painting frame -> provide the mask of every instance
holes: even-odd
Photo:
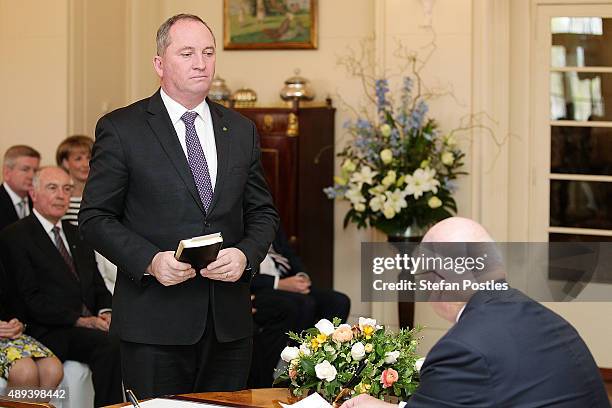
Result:
[[[285,16],[279,15],[272,17],[264,16],[259,24],[264,27],[263,30],[254,30],[242,35],[248,38],[244,40],[237,40],[236,28],[232,29],[232,24],[236,25],[236,8],[243,4],[245,0],[224,0],[223,13],[223,33],[224,39],[223,44],[225,50],[242,50],[301,49],[318,49],[318,0],[300,0],[309,4],[309,9],[305,15],[303,13],[297,15],[287,12]],[[285,35],[291,33],[287,27],[291,27],[291,23],[301,29],[300,38],[304,36],[308,38],[295,40],[282,38],[274,29],[278,31],[285,27]],[[283,5],[293,5],[301,2],[294,0],[276,0],[275,5],[279,2]],[[269,36],[270,40],[249,40],[248,37],[261,37],[265,35]],[[278,28],[268,28],[273,23],[273,19],[280,22]],[[251,19],[259,19],[259,16],[247,16]],[[304,21],[308,21],[308,27],[304,28]],[[293,23],[294,19],[298,23]]]

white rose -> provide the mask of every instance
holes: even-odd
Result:
[[[351,355],[354,360],[358,361],[362,360],[365,356],[366,352],[365,347],[361,342],[357,342],[352,346],[351,351]]]
[[[359,203],[354,206],[355,211],[359,212],[363,212],[367,209],[366,208],[365,204],[361,203]]]
[[[299,349],[296,347],[287,347],[289,346],[285,347],[281,353],[281,357],[283,361],[288,362],[299,357]]]
[[[336,378],[337,372],[336,368],[329,363],[330,362],[326,360],[320,363],[315,366],[315,370],[317,378],[331,382]]]
[[[398,358],[400,354],[400,351],[399,351],[395,350],[397,351],[387,352],[385,354],[384,362],[387,364],[392,364],[396,363]]]
[[[327,336],[331,335],[335,330],[333,323],[326,319],[321,319],[315,326],[321,333]]]
[[[454,155],[452,152],[446,152],[442,154],[441,159],[441,160],[443,164],[449,166],[453,164],[454,160],[455,160]]]
[[[363,327],[368,326],[370,326],[376,328],[377,326],[377,322],[375,319],[369,318],[359,317],[358,323],[360,330],[364,331],[363,330]]]
[[[383,163],[387,164],[391,162],[393,158],[393,155],[391,150],[389,149],[385,149],[380,152],[380,156]]]
[[[303,354],[307,356],[309,356],[311,353],[311,351],[308,345],[307,344],[304,344],[300,345],[299,351]]]
[[[415,365],[415,369],[420,372],[422,366],[425,360],[425,357],[423,357],[416,360]]]

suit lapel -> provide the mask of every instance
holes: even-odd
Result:
[[[229,148],[231,139],[230,134],[231,129],[224,119],[222,111],[212,102],[207,98],[208,106],[209,104],[213,125],[217,154],[217,173],[213,197],[209,210],[209,213],[211,213],[219,200],[225,180],[227,180],[227,173],[229,170]]]
[[[77,280],[69,270],[59,251],[36,217],[34,214],[26,217],[30,225],[30,231],[34,242],[40,249],[43,253],[49,255],[49,263],[53,262],[58,268],[64,271],[66,276],[69,276],[71,281],[77,284]]]
[[[20,219],[19,218],[14,205],[10,196],[4,186],[5,185],[0,185],[0,202],[3,208],[2,207],[1,211],[8,215],[7,219],[10,218],[14,222]],[[30,204],[31,204],[31,200],[28,200]],[[31,207],[30,210],[31,213]]]
[[[149,117],[148,122],[161,145],[182,180],[193,198],[203,213],[205,213],[195,182],[188,163],[179,141],[178,137],[158,91],[158,92],[151,97],[147,111],[153,115]]]

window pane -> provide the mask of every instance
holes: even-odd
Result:
[[[612,236],[605,236],[587,235],[573,234],[569,234],[549,233],[549,242],[612,242]]]
[[[551,173],[560,173],[589,174],[598,175],[612,175],[612,128],[551,126]]]
[[[551,66],[556,67],[612,66],[612,53],[607,51],[612,40],[612,19],[597,17],[559,17],[551,19],[552,39]]]
[[[601,182],[551,180],[550,185],[550,226],[604,229],[612,229],[612,183]]]
[[[612,77],[612,73],[551,72],[550,84],[551,94],[551,120],[604,121],[612,120]]]

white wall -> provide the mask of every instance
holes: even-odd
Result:
[[[43,155],[43,163],[54,163],[54,154],[57,143],[66,135],[68,109],[67,98],[68,52],[68,0],[51,0],[47,1],[27,0],[20,1],[0,0],[0,88],[2,92],[2,100],[0,104],[0,153],[15,144],[28,144],[36,147]]]

